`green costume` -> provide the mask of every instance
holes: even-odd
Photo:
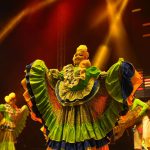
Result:
[[[24,105],[21,109],[11,107],[11,105],[7,104],[1,104],[0,107],[0,112],[1,116],[0,121],[0,150],[15,150],[15,148],[14,144],[16,140],[16,139],[23,129],[24,128],[26,119],[28,115],[28,110],[27,106]]]
[[[135,69],[130,63],[126,62],[122,58],[110,68],[104,76],[102,71],[97,68],[93,66],[89,67],[84,70],[86,75],[84,80],[80,78],[80,69],[78,66],[68,65],[64,67],[62,71],[59,72],[57,69],[50,69],[50,71],[42,60],[36,60],[31,64],[26,67],[26,78],[25,82],[27,85],[27,87],[24,86],[25,90],[24,96],[29,106],[32,113],[32,118],[41,122],[45,128],[45,132],[47,140],[47,144],[50,149],[65,150],[81,150],[92,149],[94,148],[99,149],[103,146],[109,143],[109,139],[112,133],[112,130],[121,114],[127,110],[127,100],[133,90],[133,86],[138,82],[139,86],[141,83],[141,78],[137,79],[135,84],[132,81],[133,78],[136,78],[135,73]]]

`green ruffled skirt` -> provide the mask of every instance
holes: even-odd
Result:
[[[104,84],[101,80],[97,80],[100,87],[97,93],[93,96],[89,95],[90,100],[80,105],[72,106],[63,106],[59,101],[55,93],[58,89],[53,90],[49,84],[47,76],[48,69],[43,61],[37,60],[31,64],[27,66],[26,70],[27,72],[26,77],[26,81],[27,87],[24,87],[26,91],[24,95],[32,112],[33,118],[38,118],[34,120],[39,120],[44,125],[45,129],[45,133],[48,139],[47,143],[49,147],[53,149],[78,150],[82,150],[94,147],[99,148],[103,146],[109,142],[110,134],[117,121],[120,116],[120,112],[124,110],[124,102],[126,101],[122,95],[122,87],[120,79],[120,74],[119,70],[121,67],[122,63],[121,59],[108,70],[108,74]],[[127,94],[129,96],[132,90]],[[133,74],[130,78],[134,76],[134,71]]]

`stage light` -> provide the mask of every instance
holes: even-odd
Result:
[[[150,26],[150,22],[145,22],[147,23],[143,23],[142,26],[145,27]]]
[[[103,70],[104,68],[105,70],[104,66],[104,63],[108,61],[110,52],[109,51],[109,47],[108,49],[107,45],[101,45],[103,46],[99,46],[99,48],[98,48],[94,58],[92,62],[93,65]]]
[[[0,44],[6,37],[13,29],[22,19],[25,15],[27,13],[25,11],[21,11],[21,12],[9,21],[7,25],[3,28],[2,27],[2,31],[0,31]]]
[[[143,9],[139,8],[135,8],[137,9],[133,9],[132,12],[133,13],[139,12]]]
[[[130,45],[127,39],[127,34],[124,27],[122,20],[122,16],[127,5],[128,1],[129,0],[119,1],[107,0],[107,10],[104,12],[106,13],[108,18],[109,18],[109,30],[107,35],[102,45],[105,45],[109,50],[107,54],[107,61],[111,49],[109,47],[110,40],[114,45],[115,49],[114,53],[115,52],[117,57],[126,57],[130,58],[127,60],[134,59],[134,54],[133,56],[130,47]],[[100,54],[100,52],[97,52],[103,50],[100,48],[98,48],[96,54],[94,58],[94,62],[99,62],[99,58],[98,56],[97,58],[97,54]],[[105,58],[101,58],[101,60],[104,60],[104,63],[100,62],[101,64],[99,65],[97,63],[97,66],[100,66],[105,65],[106,61]],[[103,14],[102,15],[103,17]]]
[[[148,34],[143,34],[142,37],[145,38],[150,37],[150,34],[146,33]]]
[[[34,13],[43,8],[47,6],[48,6],[54,2],[58,1],[56,0],[46,0],[42,1],[38,3],[32,4],[32,5],[27,7],[24,9],[14,17],[8,21],[8,22],[0,32],[0,43],[4,40],[11,31],[15,28],[17,24],[19,24],[22,19],[27,16]]]

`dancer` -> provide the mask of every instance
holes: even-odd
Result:
[[[16,103],[16,94],[13,92],[6,96],[5,95],[5,100],[6,104],[0,104],[0,111],[1,115],[0,124],[0,150],[15,150],[15,146],[14,144],[16,141],[16,139],[22,131],[25,125],[26,119],[28,115],[29,111],[28,112],[28,107],[25,105],[20,108],[17,107],[15,103]]]
[[[24,95],[31,112],[31,118],[42,123],[43,127],[42,129],[47,141],[47,150],[86,150],[90,149],[97,150],[104,150],[108,149],[108,143],[110,142],[110,138],[113,133],[112,130],[121,114],[122,114],[128,111],[128,105],[127,101],[129,96],[132,103],[131,98],[137,88],[141,85],[142,81],[140,75],[136,71],[132,64],[121,59],[113,65],[110,68],[106,73],[102,71],[90,63],[88,50],[86,45],[80,45],[77,49],[73,57],[73,64],[65,65],[61,71],[57,69],[48,69],[43,60],[36,60],[31,64],[26,66],[26,78],[22,80],[22,85],[25,90]]]
[[[142,148],[146,150],[150,150],[150,106],[149,109],[148,108],[144,116],[139,119],[134,126],[134,149],[137,150],[142,150]],[[149,103],[150,105],[150,100],[148,101]]]
[[[141,143],[140,146],[143,146],[141,145],[142,143],[142,139],[139,137],[142,137],[141,131],[142,131],[141,129],[142,125],[141,121],[143,116],[145,116],[145,112],[146,114],[150,108],[150,101],[149,99],[146,103],[136,98],[135,98],[132,106],[129,111],[128,111],[126,115],[120,117],[118,121],[116,126],[113,129],[113,141],[115,141],[119,139],[123,134],[126,129],[135,125],[136,128],[134,128],[135,134],[134,133],[135,137],[134,135],[135,140],[134,140],[135,142],[134,147],[136,147],[135,149],[139,149],[137,147],[139,147],[139,143]],[[140,133],[139,135],[137,134]]]

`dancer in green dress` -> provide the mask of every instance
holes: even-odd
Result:
[[[92,66],[89,60],[89,53],[86,45],[80,45],[77,49],[73,57],[73,64],[65,65],[62,70],[54,69],[48,69],[43,60],[36,60],[31,64],[27,65],[26,70],[26,78],[22,80],[22,84],[25,90],[24,95],[25,98],[31,111],[31,118],[42,123],[43,127],[42,129],[47,140],[47,150],[108,150],[108,143],[110,142],[110,138],[112,134],[112,130],[121,115],[128,111],[128,98],[132,102],[132,97],[137,88],[141,85],[142,81],[140,76],[135,69],[132,64],[121,59],[113,65],[110,68],[107,72],[101,71],[98,67]]]
[[[0,104],[0,112],[1,116],[0,121],[0,150],[15,150],[15,146],[14,144],[16,141],[16,139],[22,131],[25,126],[26,119],[28,115],[28,109],[26,105],[25,105],[20,108],[17,107],[15,103],[16,103],[16,97],[15,93],[11,92],[7,97],[6,95],[5,100],[6,104]]]

